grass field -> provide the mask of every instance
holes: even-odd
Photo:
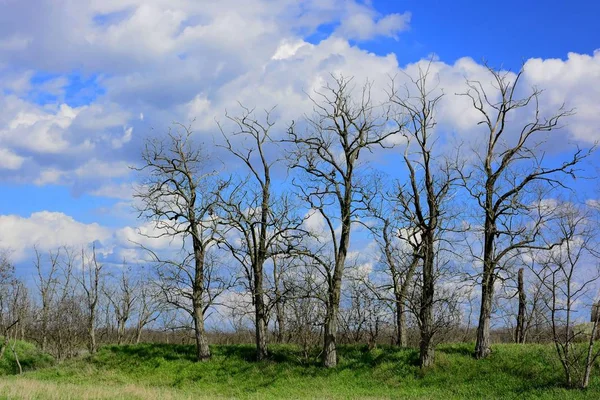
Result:
[[[319,367],[315,357],[310,360],[303,360],[294,346],[271,346],[272,360],[263,362],[253,362],[253,347],[249,345],[212,346],[214,357],[210,362],[198,363],[193,361],[193,350],[192,346],[142,344],[127,346],[107,346],[102,348],[97,355],[50,366],[48,358],[35,352],[33,347],[22,345],[29,353],[29,360],[24,367],[28,370],[22,376],[6,375],[14,372],[5,363],[0,371],[0,398],[21,399],[172,399],[222,398],[265,399],[283,398],[330,399],[362,398],[369,399],[404,398],[425,399],[600,399],[600,380],[596,372],[589,389],[582,391],[563,388],[561,370],[549,345],[495,345],[490,359],[477,361],[471,358],[473,345],[463,344],[439,346],[436,356],[436,366],[422,372],[416,365],[418,355],[416,350],[379,347],[371,350],[362,346],[341,346],[339,367],[333,370],[326,370]]]

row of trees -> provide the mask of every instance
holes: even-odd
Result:
[[[548,114],[540,108],[541,91],[535,89],[522,96],[520,75],[488,69],[492,84],[468,81],[464,94],[480,117],[476,138],[467,145],[450,141],[435,119],[444,95],[426,67],[415,76],[391,81],[383,101],[375,101],[372,82],[357,88],[352,79],[337,77],[311,96],[313,113],[277,132],[276,108],[259,115],[247,107],[218,126],[222,137],[214,147],[198,144],[189,126],[176,125],[167,135],[146,140],[138,172],[141,182],[135,195],[140,217],[149,219],[155,229],[145,235],[182,244],[177,251],[163,251],[141,244],[151,267],[142,279],[127,267],[109,276],[93,249],[81,254],[75,267],[75,252],[65,249],[47,254],[48,266],[42,268],[42,257],[36,250],[37,286],[40,300],[36,310],[37,341],[44,347],[60,348],[51,328],[66,314],[58,308],[76,304],[84,318],[89,351],[96,351],[96,328],[114,326],[115,341],[121,343],[133,325],[137,341],[147,325],[161,317],[160,327],[175,328],[186,315],[192,323],[198,361],[211,358],[205,321],[215,312],[232,321],[251,312],[257,359],[268,357],[268,339],[296,341],[307,350],[321,339],[323,366],[335,367],[339,340],[376,342],[393,327],[393,342],[403,347],[417,333],[421,367],[433,365],[435,345],[450,334],[469,340],[472,321],[477,323],[475,358],[489,356],[493,315],[508,318],[502,326],[514,328],[514,340],[522,343],[534,335],[553,338],[569,384],[588,385],[598,319],[582,329],[580,312],[596,300],[596,204],[565,200],[570,180],[593,150],[576,149],[566,158],[545,155],[545,139],[572,111],[561,108]],[[373,241],[363,255],[353,250],[353,243]],[[375,158],[388,161],[392,174],[376,168]],[[238,166],[239,173],[230,173],[225,164]],[[110,317],[99,323],[102,308]],[[220,162],[214,157],[217,149],[224,155]],[[578,343],[583,336],[587,339],[585,349]],[[1,327],[15,328],[3,319]]]
[[[273,109],[261,116],[244,107],[240,116],[226,116],[235,128],[231,133],[219,124],[223,138],[220,144],[246,172],[230,175],[193,142],[191,128],[182,125],[166,138],[150,140],[143,153],[142,186],[136,196],[143,203],[139,213],[151,219],[168,235],[191,237],[195,266],[192,293],[198,305],[192,319],[200,326],[207,308],[221,291],[204,283],[207,251],[227,250],[245,272],[239,277],[252,297],[258,360],[267,356],[266,331],[270,304],[279,305],[287,299],[315,298],[323,303],[323,366],[335,367],[340,306],[348,269],[355,260],[348,258],[354,227],[367,226],[380,249],[378,262],[388,267],[390,282],[369,281],[362,289],[380,293],[383,286],[393,293],[396,310],[397,342],[403,345],[406,313],[410,312],[420,331],[420,364],[425,367],[433,364],[436,333],[450,324],[452,312],[461,309],[455,290],[468,274],[480,294],[475,356],[480,359],[489,355],[491,323],[496,290],[515,278],[513,269],[535,250],[534,266],[543,254],[564,250],[564,244],[575,239],[548,234],[569,202],[560,207],[547,207],[548,201],[565,196],[569,178],[575,178],[578,167],[593,150],[576,149],[566,158],[549,162],[543,148],[549,132],[558,128],[573,111],[561,108],[548,114],[540,108],[541,91],[535,88],[523,96],[519,83],[522,73],[514,74],[488,69],[491,85],[467,80],[464,95],[479,115],[479,135],[469,149],[446,140],[435,123],[438,106],[444,94],[431,80],[428,67],[398,86],[392,79],[385,101],[374,102],[372,82],[357,89],[349,78],[337,77],[311,96],[314,113],[288,125],[286,134],[273,134]],[[365,158],[401,146],[401,177],[377,172]],[[273,166],[293,176],[273,187]],[[209,356],[207,346],[200,351],[204,327],[197,326],[199,360]],[[266,266],[273,267],[273,284],[269,292],[264,284]],[[321,231],[307,229],[307,220],[317,216],[322,223]],[[524,341],[524,307],[519,318],[520,341]],[[281,263],[293,266],[288,274],[276,274]],[[155,255],[155,263],[180,266]],[[537,289],[548,288],[537,272]],[[525,305],[524,284],[518,294]]]

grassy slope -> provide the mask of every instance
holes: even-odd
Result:
[[[193,349],[189,346],[144,344],[133,346],[106,346],[93,358],[72,361],[56,366],[28,372],[22,377],[10,377],[0,381],[0,397],[52,399],[77,398],[137,398],[141,399],[196,398],[332,398],[419,398],[423,399],[484,398],[505,398],[514,399],[533,398],[600,399],[600,379],[594,377],[591,388],[586,391],[567,390],[560,386],[562,376],[551,347],[534,345],[496,345],[490,359],[477,361],[471,358],[472,345],[443,345],[438,348],[435,368],[423,372],[416,367],[417,355],[416,350],[400,350],[388,347],[371,350],[359,346],[341,347],[340,364],[335,370],[324,370],[314,362],[302,363],[296,350],[289,346],[273,346],[273,361],[257,363],[252,361],[253,346],[213,346],[214,358],[208,363],[193,363]]]

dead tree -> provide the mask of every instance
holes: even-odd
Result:
[[[40,321],[40,342],[42,351],[47,351],[49,321],[51,309],[54,305],[56,293],[56,287],[58,283],[57,276],[59,272],[59,266],[61,255],[61,247],[54,252],[48,251],[48,264],[45,269],[43,259],[41,252],[34,246],[35,257],[34,262],[37,274],[38,281],[36,282],[41,300]]]
[[[205,313],[211,303],[213,295],[208,287],[207,262],[209,250],[218,240],[216,208],[217,194],[225,185],[218,177],[212,160],[192,139],[193,132],[190,127],[178,124],[170,131],[165,139],[147,139],[142,153],[143,165],[139,168],[133,168],[142,175],[141,185],[134,196],[141,201],[140,214],[154,223],[156,234],[146,235],[152,238],[176,238],[182,241],[182,260],[169,260],[147,248],[157,265],[167,302],[188,312],[193,320],[196,345],[196,356],[199,361],[210,359],[210,352],[204,326]],[[191,250],[186,249],[186,242],[191,238]]]
[[[517,322],[515,332],[515,343],[525,343],[525,336],[526,308],[527,304],[525,288],[523,275],[524,273],[524,268],[520,268],[518,272],[518,284],[517,288],[518,300],[518,307]]]
[[[52,341],[53,352],[58,360],[73,357],[81,344],[81,327],[85,327],[83,304],[82,299],[77,288],[78,283],[74,276],[77,260],[77,252],[70,248],[63,247],[62,256],[58,265],[57,283],[56,290],[56,304],[50,317],[51,325],[49,330]]]
[[[597,265],[599,255],[597,251],[598,223],[592,220],[590,212],[583,206],[566,202],[555,205],[557,219],[549,225],[545,240],[551,243],[560,243],[560,245],[544,251],[539,251],[536,256],[536,266],[532,269],[549,296],[545,297],[546,305],[550,312],[553,343],[564,372],[567,386],[585,388],[589,385],[591,372],[600,354],[595,343],[600,321],[597,316],[592,322],[584,324],[585,318],[576,319],[578,314],[589,312],[597,301],[598,285],[600,274]],[[584,345],[577,343],[584,341]]]
[[[437,138],[434,131],[436,124],[435,118],[436,108],[443,95],[435,85],[431,85],[428,79],[429,69],[420,69],[418,78],[408,77],[409,82],[403,89],[395,88],[392,82],[391,100],[397,107],[400,115],[398,124],[406,141],[406,146],[403,158],[404,164],[408,171],[408,182],[399,185],[397,193],[397,206],[407,224],[405,231],[410,233],[404,239],[413,249],[413,262],[421,265],[421,302],[417,319],[420,332],[420,367],[432,366],[434,359],[434,337],[435,269],[437,253],[436,249],[444,231],[449,229],[446,203],[459,177],[453,172],[456,168],[453,159],[440,156],[441,151],[436,146]]]
[[[131,317],[138,300],[139,295],[137,286],[133,279],[131,268],[124,264],[119,275],[118,280],[114,288],[105,288],[104,292],[112,308],[117,324],[117,344],[120,345],[123,343],[125,336],[125,331],[127,324]]]
[[[92,247],[91,255],[86,253],[83,248],[81,252],[81,267],[80,274],[75,276],[84,295],[87,317],[88,351],[92,354],[96,353],[98,348],[97,344],[96,331],[98,307],[103,287],[103,281],[104,275],[103,268],[103,264],[98,262],[95,247]]]
[[[138,300],[135,312],[137,319],[135,326],[135,343],[139,344],[141,340],[143,329],[158,319],[162,311],[162,305],[160,301],[160,289],[151,281],[145,279],[138,282],[137,288],[138,290]]]
[[[370,217],[374,219],[375,223],[369,227],[378,246],[380,254],[380,262],[389,278],[391,285],[386,284],[372,286],[371,290],[383,300],[393,304],[395,316],[395,345],[403,347],[407,347],[406,315],[407,311],[406,304],[410,286],[414,283],[414,276],[419,266],[419,259],[414,254],[419,252],[416,240],[403,240],[400,236],[406,239],[413,235],[409,235],[409,229],[404,235],[400,235],[402,228],[402,216],[395,205],[394,190],[385,190],[382,186],[379,190],[376,201],[371,202],[369,209]],[[392,299],[387,298],[390,288],[393,295]]]
[[[333,77],[333,81],[313,96],[314,116],[306,118],[306,131],[302,134],[295,123],[290,126],[287,141],[293,145],[290,155],[290,167],[301,172],[301,178],[295,182],[299,195],[308,205],[324,219],[327,228],[334,265],[321,265],[325,268],[327,291],[326,314],[324,330],[323,365],[328,368],[337,366],[336,336],[338,328],[337,324],[343,276],[350,242],[352,224],[366,208],[365,202],[369,200],[362,195],[369,182],[361,175],[359,157],[362,151],[368,152],[377,147],[386,147],[388,138],[398,132],[398,127],[390,127],[387,107],[374,103],[371,97],[372,83],[366,83],[358,94],[353,91],[352,80],[342,77]]]
[[[235,126],[235,130],[230,137],[221,129],[227,151],[241,162],[248,175],[237,182],[229,193],[221,196],[224,213],[224,222],[232,239],[223,243],[243,268],[247,286],[253,298],[255,330],[256,354],[258,361],[268,356],[267,341],[267,331],[269,307],[266,303],[267,293],[265,286],[265,265],[279,255],[287,253],[297,247],[301,236],[300,227],[303,220],[292,213],[293,207],[289,197],[274,193],[271,170],[278,160],[266,154],[268,150],[275,150],[271,131],[275,123],[272,116],[273,110],[266,111],[262,121],[255,116],[254,111],[242,106],[243,111],[240,117],[226,116]],[[231,142],[234,138],[242,139],[238,145]]]
[[[482,255],[476,257],[483,269],[480,275],[481,299],[475,354],[475,358],[483,358],[490,354],[490,322],[495,284],[506,258],[516,257],[516,253],[535,245],[543,220],[525,221],[532,207],[536,207],[533,200],[528,198],[533,189],[562,187],[559,174],[575,177],[577,164],[590,153],[578,150],[562,163],[552,166],[545,160],[544,153],[540,146],[545,138],[544,133],[557,129],[564,118],[570,116],[573,112],[562,107],[548,116],[544,116],[540,106],[541,90],[534,88],[531,93],[522,98],[518,97],[519,85],[523,70],[514,76],[509,73],[488,68],[494,90],[485,89],[483,83],[476,81],[467,81],[468,91],[462,95],[469,98],[474,108],[483,118],[479,123],[485,130],[485,138],[482,151],[475,149],[476,166],[468,175],[463,173],[463,183],[478,210],[478,225],[482,224]],[[527,122],[519,124],[523,119],[515,114],[533,111]],[[520,215],[522,224],[516,221]]]

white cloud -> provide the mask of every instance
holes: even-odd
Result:
[[[600,50],[596,50],[593,55],[569,53],[566,60],[554,59],[543,60],[538,58],[527,60],[524,66],[525,72],[524,76],[528,84],[544,90],[541,107],[552,110],[556,110],[565,104],[566,108],[575,110],[576,114],[564,121],[575,140],[587,143],[591,143],[600,140],[600,115],[597,110],[600,102]]]
[[[10,150],[2,148],[0,148],[0,169],[17,170],[20,168],[25,160],[25,158],[18,155],[14,153]]]
[[[372,39],[379,36],[385,36],[397,39],[400,32],[408,30],[412,14],[408,13],[400,14],[396,13],[377,18],[371,10],[361,11],[356,10],[359,12],[350,13],[343,19],[341,24],[336,33],[348,39],[354,39],[363,41]]]
[[[383,36],[395,38],[410,27],[410,14],[381,14],[368,2],[346,0],[268,1],[262,0],[206,2],[152,0],[101,1],[45,0],[35,1],[37,12],[31,13],[32,0],[5,3],[0,20],[0,59],[11,61],[0,66],[0,124],[0,170],[11,171],[10,179],[42,185],[55,184],[72,185],[79,192],[124,199],[119,193],[122,181],[129,178],[127,166],[138,160],[141,141],[153,129],[162,134],[171,121],[189,122],[196,119],[193,127],[205,135],[215,134],[214,118],[222,119],[226,109],[233,114],[239,109],[237,102],[260,110],[277,105],[276,113],[282,122],[274,132],[275,136],[285,133],[284,125],[312,111],[312,105],[307,96],[327,82],[331,73],[352,76],[358,88],[367,78],[375,82],[374,101],[383,101],[390,76],[404,80],[396,54],[378,55],[351,44],[348,40],[360,42]],[[600,115],[594,106],[600,102],[600,52],[590,55],[569,54],[567,60],[527,60],[524,86],[537,85],[545,89],[543,106],[554,108],[565,101],[579,113],[568,120],[569,137],[587,143],[599,138]],[[465,91],[465,78],[479,80],[486,87],[491,87],[490,77],[483,66],[467,56],[451,64],[436,59],[431,65],[431,83],[446,92],[437,115],[440,131],[455,133],[469,144],[476,141],[482,127],[477,125],[480,118],[467,99],[454,95]],[[72,104],[65,99],[65,88],[74,70],[93,77],[101,91],[90,96],[90,105]],[[36,92],[55,94],[59,100],[45,105],[36,104],[27,94]],[[317,43],[309,43],[308,38],[325,24],[337,29]],[[37,71],[47,71],[58,75],[40,85],[32,81]],[[422,62],[405,65],[402,70],[413,75]]]
[[[74,246],[85,246],[97,240],[104,241],[110,237],[110,231],[96,223],[86,224],[77,221],[68,215],[58,212],[41,211],[31,214],[28,218],[15,215],[0,215],[0,247],[12,250],[15,261],[24,260],[30,253],[35,244],[42,251],[53,250],[63,245]]]
[[[90,192],[92,195],[117,199],[128,200],[132,200],[134,192],[134,185],[131,183],[109,183],[98,188]]]

